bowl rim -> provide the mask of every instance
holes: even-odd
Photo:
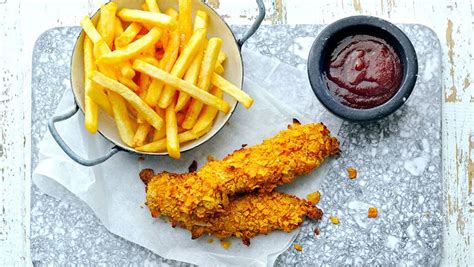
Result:
[[[393,113],[406,102],[414,88],[418,74],[418,64],[416,52],[412,43],[402,30],[393,24],[380,18],[371,16],[358,15],[343,18],[332,23],[325,27],[317,37],[313,43],[308,57],[307,66],[307,70],[310,83],[312,89],[318,99],[330,112],[339,117],[346,120],[356,122],[369,122],[381,119]],[[404,73],[400,85],[396,93],[388,100],[383,104],[367,109],[357,109],[344,105],[333,96],[328,89],[321,70],[324,69],[322,58],[325,53],[332,52],[333,47],[329,47],[329,43],[333,41],[332,37],[338,33],[354,27],[374,27],[379,29],[385,34],[390,35],[392,40],[388,40],[383,37],[379,37],[391,44],[395,42],[399,43],[397,47],[393,46],[402,61],[407,63],[403,65]],[[367,35],[371,35],[369,31]],[[398,52],[403,50],[403,53]]]
[[[243,91],[244,73],[244,68],[243,59],[239,44],[237,39],[234,33],[228,24],[211,6],[206,3],[202,1],[192,1],[197,2],[212,12],[222,21],[231,34],[233,38],[235,44],[238,49],[239,53],[240,63],[242,71],[240,79],[240,87]],[[120,150],[128,152],[139,155],[160,156],[169,156],[168,151],[160,152],[151,152],[139,151],[128,146],[117,143],[109,138],[105,135],[97,128],[97,132],[104,138],[111,143]],[[80,42],[81,36],[85,33],[82,27],[78,34],[73,48],[72,53],[70,60],[70,82],[71,88],[74,98],[74,103],[79,109],[83,115],[85,114],[83,108],[79,105],[77,100],[73,83],[73,68],[74,54]],[[219,133],[221,129],[225,126],[230,119],[234,113],[239,103],[240,102],[236,101],[233,106],[228,117],[226,118],[213,134],[209,136],[204,140],[188,148],[184,149],[180,148],[180,153],[184,153],[202,145],[206,143]],[[89,17],[92,19],[98,15],[100,11],[100,7]],[[109,1],[106,3],[113,2],[114,1]],[[199,140],[199,138],[195,140]]]

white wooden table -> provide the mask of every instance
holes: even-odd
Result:
[[[444,91],[442,119],[443,157],[443,184],[444,208],[444,223],[443,265],[471,266],[474,262],[474,107],[474,77],[469,74],[474,68],[474,0],[332,0],[265,0],[267,11],[266,24],[303,24],[328,23],[346,16],[360,14],[379,16],[396,23],[418,23],[427,25],[435,31],[441,41]],[[31,149],[31,61],[34,42],[41,32],[53,27],[78,25],[79,18],[96,10],[104,0],[0,0],[0,174],[0,266],[31,265],[29,245]],[[248,24],[257,11],[253,0],[207,0],[230,24]]]

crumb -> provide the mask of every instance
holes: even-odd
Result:
[[[193,161],[189,167],[188,168],[189,173],[195,172],[197,170],[198,164],[196,160],[193,160]]]
[[[298,119],[294,118],[293,119],[293,124],[301,124],[301,123]]]
[[[207,158],[208,162],[215,161],[215,159],[212,155],[208,155]]]
[[[334,224],[337,225],[339,224],[339,221],[337,217],[333,216],[329,216],[330,221]]]
[[[370,207],[368,210],[368,218],[376,218],[378,215],[378,211],[376,207]]]
[[[244,148],[249,144],[242,144],[241,147]]]
[[[215,241],[214,240],[213,238],[208,238],[207,243],[211,244]]]
[[[146,185],[150,182],[154,175],[155,175],[153,170],[151,169],[142,169],[144,170],[140,171],[139,176],[143,183]]]
[[[317,191],[312,193],[311,193],[307,195],[307,200],[311,202],[312,204],[317,205],[319,203],[320,197],[321,195],[319,191]]]
[[[350,179],[355,179],[357,176],[357,170],[355,168],[351,167],[347,169],[348,177]]]
[[[138,161],[144,161],[145,159],[145,157],[141,156],[139,158],[138,156]]]
[[[314,233],[317,237],[320,233],[320,229],[316,227],[314,230]]]
[[[302,246],[299,244],[294,244],[294,246],[295,250],[300,251],[302,251]]]
[[[141,206],[139,207],[143,209],[145,207],[143,205],[139,205]]]
[[[231,242],[228,240],[221,240],[220,242],[222,247],[225,249],[229,249],[231,246]]]

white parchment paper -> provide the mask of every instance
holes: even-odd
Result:
[[[153,219],[145,205],[145,187],[138,177],[138,173],[145,168],[151,168],[156,171],[185,172],[193,160],[197,161],[200,168],[207,160],[207,155],[213,155],[218,160],[244,144],[254,145],[284,129],[295,117],[303,123],[323,121],[335,134],[340,129],[340,120],[328,114],[315,98],[307,81],[306,73],[278,61],[250,51],[244,51],[245,74],[244,89],[256,100],[249,111],[239,105],[229,122],[216,136],[206,143],[188,152],[182,153],[182,158],[178,161],[165,157],[147,157],[141,162],[137,155],[121,152],[102,164],[92,167],[84,167],[71,160],[59,147],[48,132],[40,145],[40,161],[33,173],[33,180],[44,193],[65,201],[81,201],[90,207],[108,230],[130,241],[147,248],[163,257],[206,266],[238,265],[255,266],[272,265],[278,255],[287,249],[296,236],[298,231],[290,233],[274,232],[266,236],[258,236],[252,239],[250,247],[245,247],[239,239],[231,239],[233,245],[226,251],[217,241],[211,244],[207,242],[208,237],[192,240],[189,232],[179,228],[174,229],[163,219]],[[93,158],[98,157],[113,146],[100,135],[91,135],[83,128],[83,115],[79,114],[64,122],[57,124],[58,130],[73,150],[84,157]],[[316,190],[324,177],[325,167],[323,166],[316,171],[290,184],[278,189],[304,198],[308,193]],[[57,109],[57,113],[63,113],[74,105],[72,93],[67,90]]]

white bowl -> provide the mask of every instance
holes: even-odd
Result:
[[[192,7],[193,19],[197,10],[204,10],[209,16],[209,24],[207,32],[208,38],[213,37],[220,37],[223,41],[221,50],[228,56],[223,65],[225,69],[223,77],[235,85],[242,88],[243,80],[243,64],[238,43],[235,37],[229,27],[219,15],[210,7],[198,0],[192,0]],[[82,31],[76,42],[73,52],[71,64],[71,83],[76,102],[80,109],[84,112],[84,79],[83,46],[84,32]],[[142,152],[130,147],[123,142],[120,137],[115,123],[112,117],[101,110],[98,118],[99,122],[98,129],[99,133],[111,142],[123,149],[134,153],[152,155],[168,155],[168,152]],[[182,145],[180,151],[183,152],[194,148],[202,144],[212,138],[225,124],[228,121],[236,107],[237,101],[229,95],[225,94],[223,99],[228,102],[232,108],[231,111],[226,114],[219,112],[212,128],[207,134],[196,140],[188,142]],[[141,9],[144,0],[114,0],[118,5],[119,10],[122,8],[128,8]],[[178,0],[158,0],[158,4],[161,10],[165,10],[171,7],[178,10]],[[96,12],[91,19],[95,24],[99,17],[99,12]]]

